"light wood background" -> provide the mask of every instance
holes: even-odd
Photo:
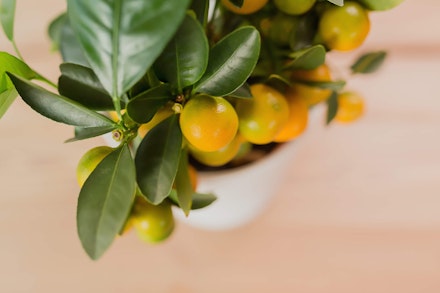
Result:
[[[364,46],[352,54],[333,54],[329,61],[334,67],[350,64],[358,54],[366,51],[386,49],[390,52],[386,65],[374,76],[352,78],[348,86],[363,93],[368,103],[365,117],[353,125],[311,129],[307,135],[299,141],[298,156],[291,164],[289,179],[281,186],[274,186],[277,195],[262,216],[248,226],[231,231],[217,232],[204,231],[178,224],[175,234],[164,245],[152,246],[143,244],[132,234],[117,241],[99,262],[91,262],[82,250],[76,233],[75,220],[76,199],[79,191],[74,176],[77,161],[86,150],[102,142],[98,139],[70,144],[62,143],[73,134],[70,127],[54,123],[38,115],[18,99],[0,123],[0,292],[156,292],[160,293],[289,292],[314,293],[391,293],[440,292],[440,19],[440,0],[408,0],[398,8],[389,12],[372,14],[372,31]],[[64,9],[64,1],[42,0],[19,0],[16,35],[24,56],[36,69],[56,80],[58,55],[48,53],[50,46],[45,33],[46,23]],[[0,49],[12,51],[2,35]]]

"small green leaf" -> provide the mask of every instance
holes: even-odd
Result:
[[[210,3],[212,1],[200,0],[193,0],[191,4],[190,9],[195,12],[196,17],[203,27],[205,27],[207,23],[209,9]]]
[[[135,177],[135,169],[133,159],[127,144],[122,147],[117,149],[104,158],[93,171],[87,179],[79,194],[77,210],[77,224],[78,234],[84,249],[90,257],[95,260],[101,257],[110,246],[121,229],[130,210],[134,199],[136,186]]]
[[[105,90],[97,77],[91,69],[80,65],[69,63],[64,63],[59,66],[62,74],[59,79],[59,93],[64,96],[76,101],[90,109],[99,110],[114,110],[113,102],[112,99]]]
[[[5,34],[10,41],[13,41],[14,37],[14,23],[15,13],[16,1],[14,0],[0,0],[0,18],[3,29],[5,33]]]
[[[43,88],[13,74],[8,74],[20,95],[25,102],[36,111],[42,115],[55,121],[71,125],[85,127],[110,127],[116,125],[113,121],[106,117],[85,107],[80,104],[65,97],[50,92]]]
[[[71,24],[83,47],[88,60],[92,68],[107,91],[114,98],[120,98],[143,76],[163,50],[178,28],[185,15],[186,10],[189,4],[189,0],[151,0],[147,1],[133,0],[68,0],[68,13]]]
[[[131,99],[127,105],[127,112],[130,118],[134,121],[141,124],[149,122],[153,117],[157,111],[173,98],[171,94],[170,88],[167,84],[163,84],[154,88],[142,93]]]
[[[10,89],[14,87],[12,83],[8,77],[7,78],[6,71],[16,75],[29,80],[37,77],[36,73],[25,63],[11,54],[4,52],[0,52],[0,92]]]
[[[254,27],[246,26],[234,31],[218,42],[211,50],[207,69],[205,73],[196,85],[193,92],[199,92],[217,96],[225,96],[233,92],[245,83],[252,72],[259,58],[260,46],[260,38],[259,33]]]
[[[330,2],[334,4],[339,6],[343,6],[344,4],[344,0],[327,0]],[[378,1],[382,1],[384,0],[380,0]]]
[[[337,100],[338,95],[337,92],[333,91],[329,98],[327,100],[327,112],[326,123],[327,125],[331,123],[336,116],[338,109],[338,98]]]
[[[117,125],[112,125],[114,126],[93,127],[75,127],[75,133],[74,137],[69,139],[65,141],[66,143],[71,142],[82,140],[102,135],[110,132],[116,129],[117,129]]]
[[[14,87],[10,89],[7,89],[4,91],[0,93],[0,118],[4,117],[3,116],[14,101],[18,94]]]
[[[137,179],[138,185],[143,195],[153,204],[159,204],[170,194],[178,168],[182,142],[182,134],[179,125],[177,115],[173,115],[160,123],[147,133],[138,148],[135,159]]]
[[[180,94],[184,88],[193,84],[199,80],[205,71],[208,63],[209,48],[207,38],[203,28],[195,18],[187,14],[183,22],[174,36],[157,60],[154,67],[158,77],[163,81],[170,83]]]
[[[359,58],[356,61],[351,67],[352,72],[354,73],[358,73],[365,74],[372,73],[378,70],[383,63],[387,55],[388,54],[384,51],[380,51],[376,52],[371,52],[363,55]]]
[[[251,92],[249,84],[245,83],[244,84],[233,92],[229,94],[230,97],[239,98],[245,98],[245,99],[253,97]]]
[[[66,13],[62,13],[54,19],[51,22],[48,27],[48,31],[47,32],[50,39],[52,43],[52,49],[57,51],[60,47],[62,32],[63,28],[68,20]]]
[[[315,45],[315,46],[305,49],[294,52],[288,55],[292,59],[285,66],[286,69],[301,69],[310,70],[316,68],[325,63],[326,52],[325,48],[321,45]]]
[[[195,193],[193,194],[192,203],[192,208],[193,210],[198,209],[204,208],[204,207],[208,206],[216,200],[218,198],[213,194],[209,194]]]
[[[178,169],[177,174],[175,180],[175,186],[177,193],[177,197],[178,203],[181,209],[182,209],[186,216],[188,216],[191,209],[192,201],[192,197],[194,190],[191,184],[190,176],[189,171],[188,157],[188,153],[186,149],[182,149],[180,157]]]
[[[342,89],[346,84],[346,82],[342,80],[338,80],[340,81],[319,82],[300,81],[298,82],[309,86],[316,87],[324,89],[330,89],[334,91],[338,91]]]

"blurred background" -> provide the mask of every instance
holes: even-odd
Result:
[[[281,186],[274,186],[278,193],[264,213],[249,225],[234,230],[218,232],[201,230],[179,223],[173,236],[163,244],[157,246],[145,245],[132,234],[119,239],[98,262],[90,261],[83,251],[76,233],[75,217],[78,188],[75,178],[76,165],[83,152],[103,142],[100,138],[68,144],[62,142],[72,136],[72,129],[39,116],[18,98],[0,124],[0,292],[141,292],[178,293],[265,292],[269,291],[310,293],[395,292],[440,292],[440,18],[440,0],[408,0],[392,11],[371,13],[372,30],[365,44],[355,52],[347,54],[332,54],[328,60],[332,66],[348,66],[361,53],[374,50],[387,50],[390,54],[385,64],[377,74],[351,78],[347,87],[361,92],[367,100],[367,112],[361,120],[351,125],[334,124],[329,127],[314,127],[298,142],[297,157],[292,161],[288,180]],[[57,65],[60,60],[56,53],[50,53],[50,44],[46,35],[46,23],[65,9],[64,1],[42,0],[24,0],[17,3],[16,32],[17,42],[25,58],[34,68],[56,81],[58,74]],[[0,41],[0,50],[13,52],[2,34]]]

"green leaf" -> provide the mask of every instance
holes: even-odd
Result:
[[[181,209],[182,209],[186,216],[188,216],[191,209],[192,201],[192,196],[194,192],[191,182],[189,171],[188,157],[188,153],[186,149],[182,149],[180,157],[178,169],[177,174],[175,180],[175,186],[177,193],[177,197],[178,203]]]
[[[66,143],[71,142],[82,140],[102,135],[110,132],[116,129],[117,129],[117,125],[112,125],[114,126],[93,127],[75,127],[75,133],[74,137],[69,139],[65,141]]]
[[[339,6],[343,6],[344,4],[344,0],[327,0],[330,2],[334,4]],[[380,0],[378,1],[382,1],[384,0]]]
[[[310,70],[316,68],[325,63],[326,52],[325,48],[321,45],[315,45],[315,46],[305,49],[294,52],[288,55],[291,59],[285,66],[286,69],[301,69]]]
[[[358,73],[365,74],[372,73],[378,70],[383,63],[387,55],[388,54],[384,51],[380,51],[376,52],[371,52],[363,55],[359,58],[356,61],[351,67],[352,72],[354,73]]]
[[[14,87],[10,89],[7,89],[4,91],[0,93],[0,118],[4,117],[3,116],[14,101],[18,94]]]
[[[201,78],[206,69],[208,62],[209,48],[207,38],[203,28],[197,20],[188,14],[187,15],[173,38],[168,44],[156,62],[154,67],[158,77],[163,81],[168,82],[181,93],[184,88],[193,84]]]
[[[169,101],[173,99],[169,86],[165,84],[163,84],[154,88],[142,93],[130,100],[127,106],[127,112],[130,118],[134,121],[141,124],[146,123],[151,120],[157,111]]]
[[[114,110],[113,102],[112,99],[105,90],[97,77],[91,69],[80,65],[69,63],[64,63],[59,66],[62,74],[59,79],[58,86],[59,84],[59,93],[64,96],[76,101],[90,109],[99,110]]]
[[[231,3],[237,7],[240,8],[243,6],[244,0],[230,0]]]
[[[6,71],[16,75],[29,80],[37,77],[37,74],[25,63],[11,54],[4,52],[0,52],[0,92],[10,89],[14,87],[12,83],[8,77],[7,78]]]
[[[89,176],[79,194],[77,210],[77,224],[78,234],[84,249],[90,257],[95,260],[101,257],[105,251],[109,248],[119,231],[121,230],[127,216],[130,211],[135,195],[136,184],[135,179],[135,169],[133,160],[127,144],[122,147],[117,149],[103,159]]]
[[[0,0],[0,18],[3,29],[5,33],[5,34],[10,41],[13,41],[14,37],[14,23],[15,13],[16,1],[14,0]]]
[[[338,80],[340,81],[319,82],[300,81],[298,82],[309,86],[316,87],[324,89],[330,89],[334,91],[338,91],[342,89],[346,84],[346,82],[342,80]]]
[[[327,100],[327,112],[326,123],[327,125],[331,123],[336,116],[338,109],[338,98],[337,100],[338,95],[337,92],[333,91],[329,98]]]
[[[317,33],[319,20],[319,15],[313,11],[305,14],[298,17],[298,20],[295,28],[290,32],[289,39],[289,44],[290,48],[294,51],[302,50],[307,48],[311,46]]]
[[[209,9],[210,3],[212,1],[200,0],[193,0],[191,4],[190,9],[195,12],[196,17],[201,24],[205,27],[207,23]]]
[[[63,29],[65,25],[68,20],[66,13],[62,13],[54,19],[51,22],[48,27],[48,31],[47,32],[52,43],[52,49],[57,51],[60,47],[62,32]]]
[[[162,51],[174,34],[185,15],[190,0],[151,0],[147,1],[141,0],[68,0],[68,13],[71,24],[83,47],[88,60],[93,70],[99,78],[105,89],[110,93],[113,98],[119,98],[133,86],[145,73]]]
[[[204,207],[208,206],[216,200],[217,198],[214,194],[210,194],[194,193],[193,195],[192,204],[192,208],[193,210],[198,209],[204,208]]]
[[[258,32],[254,27],[246,26],[236,30],[219,41],[211,50],[207,70],[201,79],[196,85],[193,91],[204,93],[216,96],[225,96],[233,92],[245,83],[252,72],[259,58],[260,44],[260,37]]]
[[[179,125],[177,115],[173,115],[160,123],[147,133],[138,148],[135,159],[137,179],[138,185],[143,195],[153,204],[159,204],[170,194],[178,168],[182,142],[182,134]]]
[[[55,121],[71,125],[85,127],[108,127],[116,125],[113,121],[106,117],[85,107],[78,103],[65,97],[50,92],[43,88],[13,74],[8,74],[20,95],[25,102],[36,111],[42,115]]]
[[[86,57],[81,44],[78,39],[74,32],[69,19],[66,15],[66,20],[61,30],[60,43],[60,50],[62,57],[63,61],[67,63],[72,63],[82,65],[87,67],[91,67]]]
[[[251,92],[250,87],[247,83],[244,83],[244,84],[233,92],[229,94],[230,97],[239,98],[251,98],[253,97]]]

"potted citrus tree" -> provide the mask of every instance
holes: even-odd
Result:
[[[78,198],[77,215],[78,234],[84,250],[93,259],[100,258],[118,236],[134,226],[141,239],[151,242],[159,242],[167,238],[174,229],[173,208],[190,218],[191,210],[204,208],[216,200],[215,194],[197,192],[197,174],[201,172],[216,172],[247,166],[278,151],[282,146],[298,137],[306,130],[310,110],[320,104],[327,106],[327,124],[332,121],[351,122],[363,113],[363,100],[357,93],[344,91],[345,81],[333,77],[324,57],[331,50],[347,51],[355,49],[363,43],[370,29],[369,13],[373,10],[385,10],[396,6],[401,0],[376,1],[308,0],[226,0],[220,1],[198,0],[124,0],[67,0],[67,11],[50,22],[48,30],[53,43],[63,57],[58,82],[50,81],[24,61],[14,41],[15,0],[1,0],[0,4],[1,22],[5,34],[15,47],[15,55],[0,51],[0,117],[18,95],[33,109],[47,118],[73,126],[74,132],[70,142],[103,135],[111,136],[114,146],[102,145],[87,151],[78,163],[77,176],[81,190]],[[385,52],[373,52],[362,56],[350,67],[353,73],[372,73],[384,60]],[[37,85],[34,80],[46,83],[45,87]]]

